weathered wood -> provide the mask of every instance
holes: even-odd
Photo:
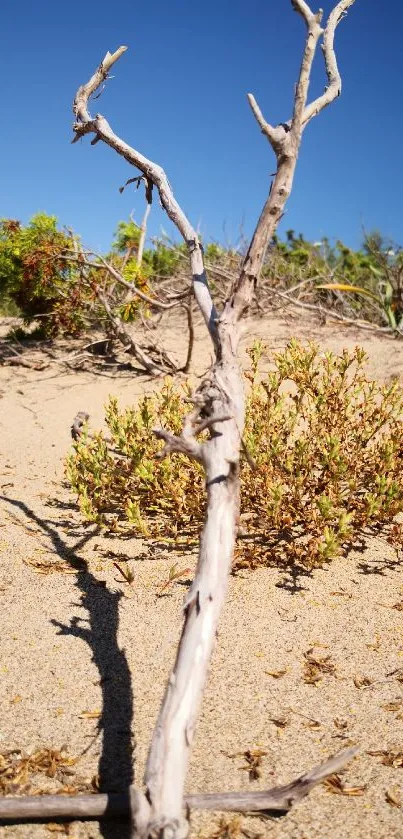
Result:
[[[341,0],[331,14],[325,31],[321,26],[322,12],[314,14],[304,0],[291,0],[292,6],[303,16],[307,29],[304,52],[294,98],[293,114],[290,121],[274,128],[265,120],[254,97],[250,94],[249,101],[258,123],[274,150],[277,161],[277,170],[240,273],[219,316],[212,300],[204,267],[202,249],[197,234],[175,198],[164,170],[118,137],[101,114],[92,118],[88,110],[88,99],[106,79],[110,69],[126,48],[122,47],[112,54],[108,53],[91,79],[78,89],[73,108],[76,117],[74,141],[88,133],[94,134],[93,143],[102,140],[143,173],[148,182],[157,188],[161,204],[188,246],[195,297],[210,333],[216,356],[215,365],[194,395],[195,410],[188,419],[181,435],[176,437],[167,431],[159,431],[158,435],[165,440],[165,453],[179,451],[202,462],[206,478],[207,504],[206,517],[200,541],[199,557],[194,580],[184,604],[184,623],[175,663],[168,682],[151,743],[145,775],[145,781],[150,809],[144,821],[135,816],[133,820],[133,836],[181,839],[186,836],[188,827],[183,815],[184,786],[192,740],[220,615],[225,596],[234,547],[239,507],[239,465],[244,423],[244,390],[237,352],[240,335],[240,320],[251,304],[268,245],[282,216],[292,185],[303,129],[307,122],[337,95],[339,78],[333,46],[334,32],[338,22],[355,0]],[[307,100],[312,65],[318,42],[322,36],[326,69],[331,86],[309,106]],[[210,428],[210,438],[201,444],[196,438],[201,421]],[[309,791],[311,782],[306,778],[299,782],[299,789]]]
[[[27,821],[55,819],[79,820],[84,819],[105,819],[129,816],[134,809],[136,814],[147,812],[147,803],[142,793],[133,790],[132,794],[99,794],[70,796],[58,795],[30,796],[7,798],[0,798],[0,821],[22,820]],[[306,796],[315,785],[322,782],[333,773],[338,772],[356,755],[357,749],[351,748],[341,752],[288,784],[271,789],[257,792],[249,791],[224,793],[196,794],[187,795],[184,800],[187,807],[200,810],[265,813],[269,811],[276,812],[286,812],[296,803]]]

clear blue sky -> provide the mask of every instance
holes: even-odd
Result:
[[[205,237],[235,243],[241,222],[250,236],[266,193],[275,160],[249,109],[245,93],[254,92],[268,120],[275,123],[290,118],[293,89],[301,56],[305,29],[302,19],[292,11],[290,0],[206,0],[202,3],[125,0],[118,2],[24,0],[4,3],[1,16],[2,102],[0,216],[26,220],[39,209],[58,216],[61,222],[75,228],[90,247],[107,250],[118,220],[128,217],[132,208],[137,221],[143,212],[143,196],[129,188],[122,196],[117,188],[136,172],[101,142],[92,148],[87,137],[71,146],[72,101],[77,85],[87,80],[107,50],[126,43],[130,48],[115,67],[115,77],[92,107],[104,114],[119,135],[164,166],[180,203]],[[292,228],[313,240],[326,236],[344,239],[350,246],[359,246],[363,229],[377,228],[403,245],[402,217],[403,201],[403,117],[402,94],[403,64],[403,3],[399,0],[357,0],[337,31],[337,52],[343,80],[343,96],[311,123],[304,135],[293,192],[280,231]],[[155,202],[150,228],[154,235],[162,225],[170,234],[173,230]],[[317,95],[325,84],[321,55],[317,57],[311,93]],[[334,2],[323,0],[325,14]]]

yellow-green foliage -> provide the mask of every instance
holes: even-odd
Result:
[[[403,428],[402,423],[403,393],[397,382],[383,386],[368,379],[365,370],[366,355],[360,348],[338,355],[293,341],[273,358],[274,369],[260,379],[257,370],[263,346],[256,344],[250,351],[251,362],[244,442],[257,467],[253,469],[244,461],[241,472],[241,530],[236,551],[236,564],[251,566],[272,562],[290,563],[297,561],[310,568],[323,563],[350,547],[366,527],[389,523],[403,507]],[[67,473],[86,519],[118,527],[130,524],[134,532],[159,539],[193,539],[203,519],[204,503],[203,475],[200,467],[180,454],[161,461],[154,457],[161,447],[151,430],[160,425],[179,433],[188,406],[184,399],[190,390],[167,381],[157,395],[142,398],[137,408],[120,411],[116,399],[110,399],[105,416],[110,435],[107,440],[102,433],[81,438],[68,458]]]
[[[186,530],[201,519],[203,506],[203,474],[200,466],[180,454],[160,461],[155,457],[161,447],[152,432],[153,428],[163,425],[178,434],[188,407],[183,399],[190,394],[187,386],[175,387],[171,379],[167,379],[160,391],[150,397],[144,396],[138,406],[120,412],[116,398],[110,398],[106,408],[106,421],[110,434],[109,443],[102,433],[82,437],[74,446],[75,451],[67,459],[67,475],[73,487],[78,493],[81,510],[86,520],[107,523],[114,515],[125,519],[141,534],[172,538]]]

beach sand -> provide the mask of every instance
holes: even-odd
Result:
[[[89,411],[92,429],[101,426],[107,394],[114,393],[125,406],[159,385],[147,377],[127,372],[109,377],[87,371],[76,372],[54,364],[42,370],[0,366],[0,708],[0,754],[14,748],[29,753],[41,748],[67,748],[70,756],[79,758],[72,777],[88,783],[98,775],[103,789],[122,790],[133,778],[141,786],[148,745],[179,636],[186,578],[170,587],[165,597],[156,597],[174,561],[193,569],[196,557],[164,553],[162,548],[151,549],[139,539],[124,540],[97,533],[95,525],[84,525],[63,475],[63,461],[70,447],[70,423],[79,409]],[[403,768],[386,766],[368,751],[403,750],[403,683],[397,679],[403,664],[403,617],[393,606],[403,600],[403,579],[397,552],[381,537],[368,539],[363,548],[309,575],[294,577],[275,567],[242,572],[231,578],[192,753],[187,783],[188,792],[265,788],[284,783],[352,743],[361,749],[342,777],[346,787],[360,788],[357,795],[333,794],[322,785],[284,817],[275,819],[241,817],[239,824],[246,834],[281,839],[403,838]],[[273,349],[284,347],[291,336],[314,340],[336,351],[359,344],[368,351],[370,374],[383,381],[403,371],[403,343],[388,338],[334,324],[323,326],[287,314],[287,319],[270,317],[250,323],[243,347],[257,334]],[[69,837],[129,837],[127,823],[73,823],[67,827]],[[313,648],[315,656],[328,656],[336,668],[315,685],[304,682],[304,653]],[[38,839],[65,834],[44,824],[0,826],[0,836]],[[191,837],[212,837],[221,815],[192,813]],[[211,353],[202,329],[197,327],[196,369],[201,373],[209,365]],[[250,781],[242,753],[249,749],[263,750],[259,779]],[[136,581],[129,587],[112,563],[121,557],[129,559]],[[173,330],[164,338],[177,351],[178,337]],[[52,785],[44,775],[35,779],[37,787]],[[402,809],[390,803],[390,794],[402,803]],[[39,573],[44,563],[50,573]],[[279,678],[268,674],[285,671]],[[88,568],[79,570],[83,558]]]

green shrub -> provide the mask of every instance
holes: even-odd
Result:
[[[403,429],[402,422],[403,393],[396,382],[383,386],[366,378],[364,352],[360,349],[337,356],[330,352],[322,353],[313,343],[306,347],[293,340],[284,351],[274,356],[274,370],[259,380],[257,369],[263,346],[256,344],[250,351],[252,370],[246,374],[249,382],[244,443],[257,468],[253,469],[244,461],[241,472],[241,533],[238,539],[235,562],[238,567],[270,563],[299,563],[309,568],[320,565],[348,549],[368,526],[392,525],[392,518],[403,509]],[[116,529],[129,527],[135,533],[186,544],[195,537],[203,521],[204,505],[203,473],[200,467],[180,454],[159,461],[155,456],[160,447],[151,430],[161,425],[179,433],[187,407],[184,397],[189,393],[189,385],[177,387],[168,379],[157,394],[141,399],[138,407],[120,411],[116,399],[111,398],[105,414],[109,437],[100,432],[92,436],[87,433],[74,444],[74,451],[67,459],[67,473],[85,518]]]
[[[85,436],[74,444],[74,452],[67,460],[67,475],[79,498],[81,511],[87,520],[108,523],[116,516],[124,517],[139,533],[161,537],[167,535],[172,538],[182,531],[190,529],[200,522],[201,517],[203,476],[201,467],[181,455],[161,460],[155,458],[160,446],[152,432],[153,428],[162,423],[174,431],[180,432],[186,409],[183,397],[190,394],[188,388],[177,389],[168,378],[159,392],[151,397],[143,397],[138,407],[120,411],[116,399],[111,397],[106,408],[106,421],[110,434],[109,443],[101,432],[91,437]]]
[[[96,326],[105,325],[105,312],[97,296],[97,289],[101,288],[108,298],[113,311],[126,321],[136,320],[140,309],[147,316],[147,310],[138,298],[127,301],[127,291],[117,284],[107,270],[95,266],[100,263],[95,256],[92,264],[86,264],[87,260],[80,248],[79,238],[60,230],[56,218],[42,213],[35,215],[26,227],[17,221],[4,219],[0,223],[0,299],[6,312],[14,310],[21,314],[26,325],[38,320],[36,338],[45,338],[60,335],[77,336],[87,329]],[[120,222],[114,251],[107,256],[111,266],[122,271],[124,279],[135,284],[141,291],[149,292],[148,280],[150,273],[146,266],[140,269],[132,253],[136,240],[136,225]]]
[[[19,312],[27,324],[40,317],[42,337],[48,337],[63,332],[72,335],[77,335],[82,331],[86,323],[84,298],[85,294],[75,264],[67,262],[64,258],[65,253],[71,249],[71,238],[57,228],[57,218],[40,213],[34,216],[27,226],[23,226],[19,221],[4,219],[0,222],[0,298],[9,301]]]

